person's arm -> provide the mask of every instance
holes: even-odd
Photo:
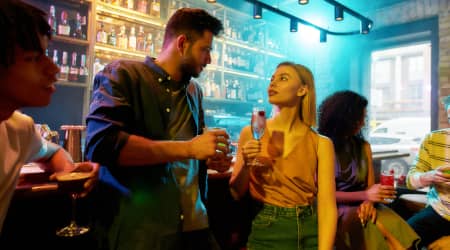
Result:
[[[237,150],[236,159],[233,169],[232,175],[229,182],[230,188],[231,193],[234,199],[238,200],[244,196],[248,190],[249,186],[250,172],[250,166],[247,164],[257,155],[255,154],[260,151],[254,150],[247,146],[247,150],[246,153],[250,153],[247,151],[255,151],[249,155],[244,155],[244,148],[248,142],[252,139],[251,133],[250,126],[247,126],[242,129],[240,136]]]
[[[422,188],[427,187],[434,184],[446,182],[450,182],[450,174],[445,172],[450,171],[450,166],[432,166],[431,164],[432,160],[430,154],[433,149],[433,143],[432,145],[431,140],[433,132],[425,138],[421,144],[419,152],[414,163],[410,168],[408,172],[407,179],[407,187],[411,189],[418,189]]]
[[[444,236],[436,240],[428,246],[428,249],[431,250],[447,250],[450,245],[450,235],[448,236]]]
[[[228,146],[228,136],[225,131],[208,131],[203,134],[195,137],[191,140],[187,141],[157,141],[134,135],[130,135],[128,139],[119,154],[118,163],[123,166],[128,166],[151,165],[155,164],[175,161],[190,158],[194,159],[205,160],[215,155],[217,149],[227,153],[228,151],[227,147],[219,144],[222,143]]]
[[[318,213],[319,250],[329,250],[333,249],[337,223],[337,212],[335,192],[334,166],[335,160],[334,146],[331,140],[325,137],[319,136],[318,157],[318,193],[317,197]]]
[[[129,126],[135,122],[134,114],[136,113],[133,101],[133,88],[138,88],[130,83],[137,80],[131,77],[133,70],[127,69],[128,63],[115,62],[96,75],[94,82],[94,90],[87,121],[86,154],[88,159],[109,166],[145,166],[191,158],[204,160],[215,155],[217,149],[227,152],[228,150],[217,144],[221,142],[228,146],[228,134],[219,131],[209,132],[198,136],[189,141],[166,141],[152,140],[132,133]],[[146,105],[152,105],[152,99]],[[155,121],[156,125],[160,121]]]

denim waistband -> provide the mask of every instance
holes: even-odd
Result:
[[[308,216],[312,214],[314,210],[314,209],[313,205],[300,205],[293,207],[287,208],[289,207],[281,207],[268,204],[265,203],[261,212],[265,214],[268,214],[282,216],[290,216],[294,217],[299,216]]]

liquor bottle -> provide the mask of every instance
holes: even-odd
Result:
[[[49,10],[50,15],[48,19],[48,22],[51,28],[52,35],[56,35],[57,28],[57,24],[56,13],[55,7],[54,5],[50,5],[50,12]]]
[[[137,9],[140,12],[146,14],[147,12],[147,7],[148,3],[147,0],[138,0]]]
[[[153,36],[153,35],[150,31],[147,35],[147,38],[145,44],[145,52],[150,55],[153,55],[154,51]]]
[[[117,42],[115,31],[114,27],[111,27],[111,30],[109,35],[108,36],[108,44],[114,46],[116,46]]]
[[[120,31],[118,35],[118,47],[121,49],[127,49],[128,47],[128,37],[126,33],[126,27],[127,26],[124,25],[120,26]]]
[[[59,25],[58,26],[58,34],[61,35],[70,36],[70,26],[68,23],[68,15],[67,11],[63,10],[61,13],[61,21]]]
[[[134,10],[134,0],[126,0],[126,5],[125,5],[128,9],[133,10]]]
[[[85,35],[82,32],[82,23],[81,16],[79,12],[76,13],[75,30],[73,34],[72,33],[73,37],[75,37],[81,39],[86,39]]]
[[[62,58],[62,63],[60,69],[60,80],[64,81],[68,81],[69,67],[67,63],[68,59],[68,55],[67,51],[63,51]]]
[[[105,30],[104,29],[104,25],[101,21],[100,26],[100,28],[97,33],[96,40],[97,42],[104,43],[106,44],[108,39],[108,36]]]
[[[169,17],[173,15],[177,9],[177,2],[175,0],[171,0],[170,2],[169,11]]]
[[[53,51],[53,55],[52,60],[55,65],[59,68],[60,66],[58,62],[58,50],[54,49]],[[56,78],[57,76],[57,79],[61,78],[59,76],[60,73],[58,72]]]
[[[72,58],[71,65],[69,71],[69,75],[68,77],[69,81],[74,82],[78,81],[78,78],[79,70],[76,63],[77,59],[77,53],[75,52],[72,53]]]
[[[213,50],[211,52],[211,64],[216,65],[218,65],[219,62],[218,58],[219,60],[219,53],[217,49],[217,44],[214,44],[213,46]]]
[[[150,12],[150,16],[157,18],[160,18],[160,4],[159,0],[153,0],[151,4]]]
[[[87,55],[83,54],[81,56],[81,61],[79,69],[79,72],[78,81],[81,82],[85,83],[88,77],[89,73],[88,68],[86,66],[86,56]]]
[[[136,49],[137,43],[137,39],[135,33],[135,27],[133,27],[135,26],[131,27],[130,34],[128,40],[128,48],[131,50],[135,51]]]
[[[155,36],[154,42],[155,46],[154,44],[154,51],[159,54],[161,52],[163,40],[162,35],[162,31],[157,31],[156,38]]]
[[[145,37],[144,28],[143,26],[139,26],[139,31],[137,35],[136,41],[137,45],[136,43],[137,50],[142,51],[146,50],[145,49]]]

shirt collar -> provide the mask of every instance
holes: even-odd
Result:
[[[155,63],[155,58],[147,56],[145,59],[144,63],[149,67],[157,74],[158,82],[161,83],[165,83],[170,84],[173,88],[178,89],[184,88],[184,90],[188,84],[189,86],[190,81],[188,81],[184,83],[177,82],[172,79],[172,78],[165,70]],[[177,87],[180,86],[182,87]]]

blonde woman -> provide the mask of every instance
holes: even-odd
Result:
[[[283,62],[277,66],[276,70],[272,77],[268,90],[269,102],[279,108],[278,114],[267,121],[264,136],[258,141],[253,139],[250,126],[245,127],[241,132],[236,162],[230,182],[231,192],[237,200],[249,192],[255,204],[255,216],[248,242],[248,249],[332,249],[335,233],[337,213],[335,200],[334,165],[334,151],[332,142],[328,138],[321,136],[311,128],[315,125],[315,90],[313,76],[310,70],[302,65],[287,62]],[[252,164],[255,159],[261,164]]]

